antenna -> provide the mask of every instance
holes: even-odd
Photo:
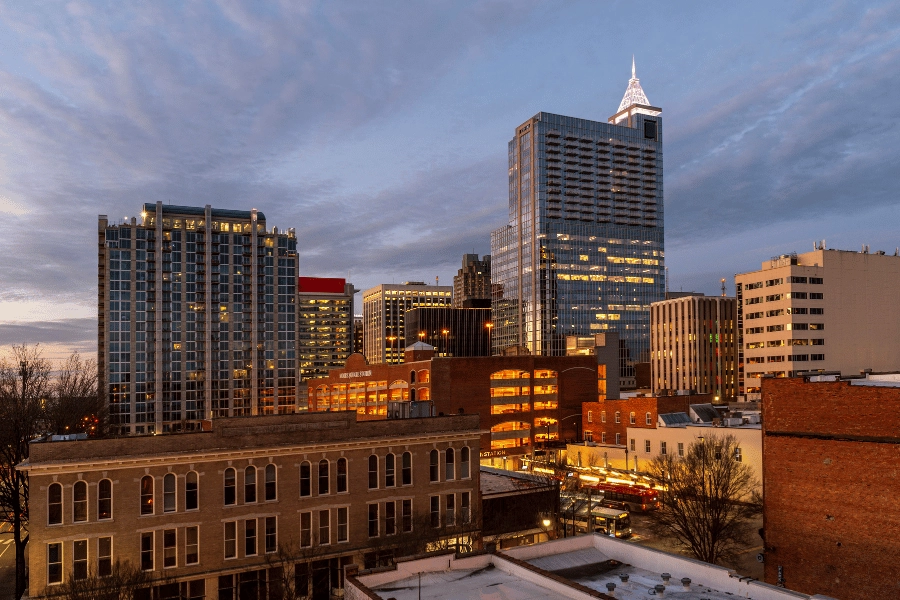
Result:
[[[722,297],[726,297],[726,279],[722,277],[721,282],[721,293]]]

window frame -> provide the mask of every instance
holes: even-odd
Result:
[[[244,557],[253,557],[258,555],[258,524],[256,518],[251,518],[249,519],[244,519]]]
[[[78,480],[73,484],[72,499],[72,523],[83,523],[88,522],[88,485],[86,481],[82,480]],[[83,497],[79,501],[79,487],[83,493]]]
[[[238,555],[237,550],[237,520],[232,520],[230,521],[225,521],[223,525],[224,529],[223,533],[224,549],[224,560],[230,560],[237,559]]]
[[[277,466],[273,463],[268,463],[264,469],[264,499],[266,502],[277,501]]]
[[[337,507],[336,512],[336,543],[340,544],[349,542],[349,507],[344,506],[342,507]]]
[[[199,475],[196,471],[192,470],[185,473],[185,480],[184,501],[185,511],[190,511],[199,510]],[[191,480],[193,474],[193,483]],[[193,490],[191,490],[191,486],[193,486]]]
[[[369,455],[367,463],[368,473],[368,489],[371,490],[379,489],[379,460],[377,455],[373,453]]]
[[[73,580],[84,580],[88,578],[89,572],[88,566],[89,560],[89,542],[86,538],[73,540],[72,551],[72,572],[71,576]],[[81,549],[82,555],[79,555],[79,549]]]
[[[163,513],[168,513],[177,512],[177,477],[174,473],[168,472],[163,477]],[[170,484],[171,481],[171,489],[166,489]],[[171,510],[169,507],[169,503],[171,500]]]
[[[199,533],[199,526],[195,525],[185,527],[185,546],[184,550],[185,562],[185,566],[199,564],[199,542],[200,538]],[[194,543],[191,543],[191,531],[194,531],[195,538]],[[195,560],[191,561],[191,556],[195,556]],[[192,546],[194,550],[193,554],[191,550]]]
[[[373,538],[378,537],[380,529],[379,520],[379,505],[377,502],[367,503],[367,530],[369,538]]]
[[[349,493],[348,460],[344,457],[339,457],[336,462],[336,493],[340,494],[343,493]]]
[[[106,577],[112,574],[113,536],[99,536],[98,541],[97,566],[97,573],[98,577]],[[108,553],[104,553],[104,540],[107,540],[108,548]]]
[[[439,451],[436,449],[432,449],[429,453],[429,483],[436,483],[440,482],[440,460]]]
[[[391,488],[396,487],[396,455],[393,453],[387,453],[384,458],[385,462],[385,488]]]
[[[139,551],[140,553],[140,569],[143,571],[151,571],[155,570],[155,531],[141,532]],[[144,543],[149,539],[149,547]]]
[[[330,491],[330,461],[325,458],[321,458],[317,465],[317,495],[322,496],[329,495]]]
[[[97,520],[111,520],[113,517],[112,503],[113,487],[112,480],[105,478],[98,481],[97,492]],[[104,498],[104,482],[107,482],[108,486],[108,493]],[[107,505],[104,511],[104,502]]]
[[[318,543],[320,546],[331,545],[331,528],[330,509],[320,509],[317,516],[318,524]]]
[[[267,516],[264,520],[264,550],[265,554],[271,554],[277,552],[278,548],[278,531],[277,516]]]
[[[223,504],[226,506],[233,506],[237,505],[237,501],[236,468],[232,467],[227,467],[223,473]],[[229,484],[229,473],[231,483]]]
[[[151,475],[147,474],[142,477],[140,481],[140,516],[150,516],[155,514],[155,478]],[[147,490],[144,483],[149,483],[149,493]]]
[[[634,425],[636,424],[636,413],[633,411],[631,411],[629,417],[629,424]]]
[[[63,570],[64,558],[63,553],[64,551],[62,542],[49,542],[47,545],[47,577],[48,585],[59,585],[63,583]],[[52,554],[55,550],[56,554],[56,560],[52,560]]]
[[[258,480],[257,468],[251,464],[244,468],[243,499],[244,504],[256,504],[258,500],[257,490]]]
[[[467,480],[471,478],[471,450],[468,446],[464,446],[460,449],[459,456],[459,479],[463,480]]]
[[[299,496],[302,498],[312,497],[312,491],[311,461],[305,460],[299,464]],[[306,493],[304,493],[304,485],[305,489]]]
[[[412,457],[412,453],[409,451],[405,451],[402,456],[401,471],[401,485],[406,486],[413,485]]]
[[[437,529],[441,527],[440,509],[441,505],[441,496],[437,495],[432,495],[429,499],[429,506],[430,524],[431,528]]]
[[[305,548],[312,547],[312,511],[304,511],[300,513],[300,524],[299,528],[300,536],[300,547]]]
[[[177,568],[178,564],[177,539],[177,528],[169,528],[162,530],[163,546],[163,569]],[[171,560],[171,564],[167,563]]]
[[[645,417],[645,424],[649,426],[652,426],[652,416],[651,412],[646,412]]]
[[[621,422],[621,415],[620,411],[616,411],[615,414],[615,422],[616,424],[620,424]]]
[[[63,514],[63,488],[61,484],[57,482],[53,482],[48,487],[47,521],[49,526],[62,525],[64,521]],[[54,489],[58,490],[58,501],[51,501],[52,493]]]
[[[446,481],[454,481],[456,478],[456,457],[455,448],[450,447],[445,450],[445,467],[444,469]]]

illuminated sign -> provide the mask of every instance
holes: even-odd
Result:
[[[340,379],[344,379],[360,377],[367,377],[372,375],[372,370],[367,370],[365,371],[360,371],[340,373],[339,376]]]

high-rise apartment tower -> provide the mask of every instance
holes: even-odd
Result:
[[[296,403],[295,301],[298,281],[295,230],[268,229],[262,212],[165,205],[161,202],[143,204],[141,216],[113,225],[104,214],[98,220],[98,362],[102,393],[107,397],[112,427],[118,433],[154,433],[199,428],[200,420],[218,417],[294,412]]]
[[[356,290],[351,283],[339,278],[298,277],[297,316],[297,333],[298,373],[301,383],[310,378],[326,376],[330,368],[342,367],[352,350],[353,300]]]
[[[664,298],[663,161],[661,109],[650,105],[633,72],[619,110],[605,123],[541,112],[518,127],[509,145],[509,222],[491,234],[493,293],[493,352],[498,353],[509,347],[523,347],[533,354],[564,355],[566,335],[586,336],[607,331],[618,332],[631,361],[648,360],[649,348],[650,303]]]
[[[448,286],[427,285],[423,282],[407,282],[403,284],[382,284],[363,292],[364,355],[371,364],[381,363],[394,364],[403,362],[405,343],[405,315],[408,310],[419,307],[447,307],[451,306],[452,287]]]
[[[453,279],[453,295],[452,302],[454,308],[489,308],[491,299],[491,255],[484,255],[480,260],[477,254],[464,254],[462,261],[462,267]]]

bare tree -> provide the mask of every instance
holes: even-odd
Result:
[[[77,580],[72,574],[63,585],[46,590],[45,596],[58,600],[132,600],[136,591],[148,587],[151,583],[150,575],[135,565],[127,561],[122,562],[116,561],[112,566],[109,575],[100,576],[95,572],[91,572],[85,577]]]
[[[646,465],[647,473],[665,489],[660,492],[660,509],[650,513],[652,526],[658,533],[672,535],[688,548],[695,557],[706,562],[732,561],[740,548],[749,542],[751,520],[761,512],[761,501],[757,493],[758,483],[749,466],[735,459],[735,450],[739,445],[732,435],[706,437],[691,445],[685,456],[659,455]]]
[[[75,351],[65,362],[52,383],[51,394],[46,407],[49,430],[58,434],[75,433],[86,433],[92,437],[99,437],[105,433],[106,423],[106,405],[98,391],[98,373],[96,359],[85,360]]]
[[[28,442],[40,433],[44,425],[44,407],[50,392],[50,363],[42,357],[40,346],[12,346],[11,356],[0,357],[0,519],[12,526],[15,549],[16,567],[15,598],[21,598],[26,588],[25,549],[28,539],[27,533],[23,534],[28,521],[28,507],[29,487],[26,473],[16,469],[16,465],[28,458]]]
[[[291,539],[279,544],[276,552],[266,555],[266,562],[269,572],[269,585],[268,596],[269,600],[301,600],[309,597],[311,576],[309,568],[310,563],[323,557],[334,549],[329,546],[319,545],[317,536],[313,534],[310,538],[309,545],[301,546],[296,540]]]

